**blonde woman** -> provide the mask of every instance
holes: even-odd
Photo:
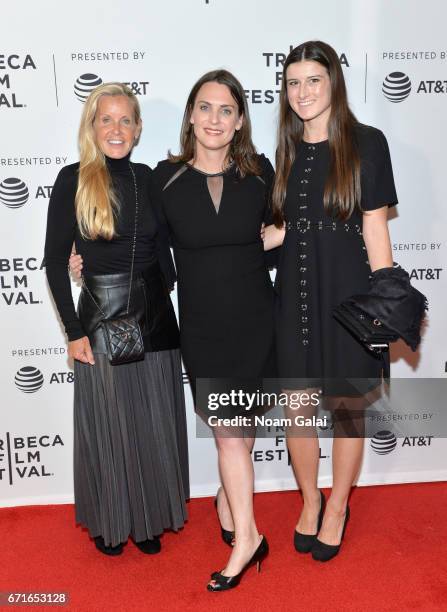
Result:
[[[189,492],[185,407],[180,362],[178,329],[167,287],[173,283],[173,268],[163,230],[151,205],[149,167],[129,161],[131,153],[141,133],[142,125],[138,101],[128,88],[118,83],[109,83],[96,88],[86,101],[79,131],[80,162],[64,167],[57,177],[49,205],[45,251],[45,258],[48,281],[68,338],[68,353],[74,360],[75,379],[74,398],[74,476],[76,521],[86,528],[103,554],[118,555],[129,536],[142,552],[152,554],[160,551],[159,535],[166,529],[179,530],[186,520],[185,502]],[[130,311],[139,320],[144,342],[144,360],[112,366],[108,360],[101,323],[102,319],[124,314],[128,304],[132,258],[134,262],[130,298]],[[73,302],[67,264],[73,241],[83,258],[88,275],[84,279],[77,312]]]

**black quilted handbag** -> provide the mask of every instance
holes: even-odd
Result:
[[[105,337],[109,360],[112,365],[119,365],[144,359],[144,346],[140,326],[135,317],[129,315],[121,318],[107,319],[103,320],[101,324]]]
[[[102,328],[104,333],[108,357],[111,365],[119,365],[133,362],[143,360],[145,356],[143,340],[140,326],[135,316],[129,314],[132,285],[136,242],[138,214],[138,195],[136,179],[134,171],[130,163],[129,164],[134,183],[136,204],[135,209],[135,219],[134,232],[132,244],[132,253],[130,273],[129,289],[126,312],[123,316],[108,319],[104,318],[101,323]],[[93,296],[84,282],[83,284],[87,291],[99,310],[102,316],[106,317],[106,315],[97,303]]]

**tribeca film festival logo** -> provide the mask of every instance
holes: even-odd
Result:
[[[103,83],[103,79],[95,74],[91,73],[86,73],[78,77],[74,85],[74,93],[76,97],[80,102],[84,103],[92,91],[97,87]],[[147,96],[149,81],[129,81],[127,82],[123,82],[124,85],[127,85],[136,96]]]
[[[0,439],[0,481],[8,481],[10,486],[14,484],[15,479],[20,479],[48,477],[54,476],[54,473],[49,471],[47,465],[42,462],[42,453],[52,448],[65,445],[60,434],[42,435],[23,435],[17,436],[13,435],[9,432],[6,432]]]
[[[36,65],[31,55],[30,54],[22,55],[14,54],[8,55],[0,53],[0,108],[24,108],[26,106],[18,97],[16,92],[12,91],[11,71],[24,71],[29,69],[36,70]]]
[[[0,277],[1,303],[7,306],[30,305],[42,304],[42,300],[37,299],[33,291],[30,286],[30,277],[32,273],[38,272],[42,272],[44,266],[44,262],[34,257],[24,258],[20,257],[18,258],[0,258]]]
[[[280,428],[276,428],[278,434],[273,437],[268,438],[264,438],[273,444],[273,448],[260,449],[256,448],[252,451],[253,463],[268,463],[273,462],[280,463],[285,461],[289,467],[291,464],[291,457],[287,448],[285,431]],[[329,455],[323,454],[322,448],[319,446],[319,459],[329,459]]]
[[[24,366],[18,370],[14,377],[14,382],[17,389],[26,394],[34,393],[40,390],[44,384],[44,376],[40,370],[33,366]],[[49,380],[49,384],[57,384],[74,383],[74,373],[71,371],[63,371],[61,372],[51,372]]]
[[[282,82],[283,66],[287,56],[287,53],[281,52],[262,52],[263,64],[265,68],[275,70],[274,81],[275,89],[250,89],[244,90],[247,101],[253,104],[270,104],[275,103],[278,99]],[[349,68],[350,64],[345,53],[340,53],[339,56],[340,64],[345,68]],[[293,50],[296,45],[289,45],[289,52]]]
[[[389,454],[397,448],[397,439],[394,433],[388,430],[382,430],[377,432],[371,440],[370,444],[372,449],[376,454],[383,455]],[[401,446],[402,448],[407,447],[430,447],[434,436],[410,436],[404,437]]]

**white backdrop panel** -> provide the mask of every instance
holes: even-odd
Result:
[[[393,350],[393,376],[445,378],[445,241],[446,219],[443,152],[447,129],[441,119],[445,106],[447,81],[444,27],[447,10],[440,1],[426,0],[423,13],[417,1],[315,0],[311,3],[258,0],[173,0],[169,3],[113,0],[106,2],[81,0],[71,5],[43,0],[36,4],[18,0],[2,7],[2,39],[0,45],[0,115],[2,139],[0,165],[0,315],[2,339],[0,351],[0,506],[72,501],[72,368],[65,353],[65,340],[49,295],[42,263],[48,197],[60,166],[77,160],[76,137],[82,105],[75,95],[75,83],[88,75],[131,83],[141,102],[145,129],[133,159],[154,165],[171,147],[175,152],[186,97],[194,81],[207,70],[225,66],[239,77],[247,91],[257,148],[274,160],[277,96],[282,62],[290,47],[316,37],[333,45],[341,57],[353,110],[361,121],[383,129],[390,145],[400,204],[397,218],[390,223],[395,259],[411,272],[415,284],[430,300],[429,321],[420,351],[414,354],[399,342]],[[446,440],[440,437],[431,439],[399,439],[389,455],[378,456],[368,440],[359,484],[369,484],[446,479]],[[282,435],[275,439],[257,440],[254,455],[258,491],[295,487]],[[213,494],[217,487],[216,455],[212,439],[196,439],[191,397],[187,388],[192,496]],[[407,99],[392,104],[381,91],[385,77],[396,71],[412,83]],[[330,485],[331,441],[321,440],[321,485]],[[9,207],[4,187],[17,190],[19,207]]]

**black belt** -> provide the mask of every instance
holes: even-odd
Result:
[[[179,347],[179,334],[177,322],[167,287],[157,262],[141,272],[134,272],[129,312],[137,318],[141,328],[144,342],[145,352],[149,352],[175,349]],[[126,313],[130,277],[129,273],[84,276],[84,282],[107,318],[121,317]],[[103,316],[87,291],[83,289],[80,295],[78,305],[78,315],[85,332],[89,338],[93,352],[107,354],[105,342],[101,326]]]

